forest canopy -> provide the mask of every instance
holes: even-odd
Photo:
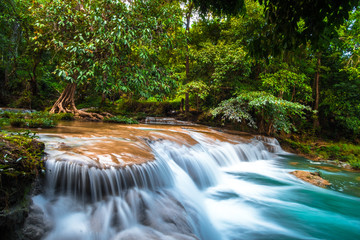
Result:
[[[102,115],[79,110],[82,106],[105,107],[131,105],[128,101],[171,102],[176,108],[172,110],[187,117],[194,115],[210,116],[210,121],[237,124],[242,128],[255,127],[259,132],[272,135],[283,131],[318,132],[332,136],[340,135],[352,139],[357,139],[360,133],[359,24],[359,1],[306,0],[302,1],[254,0],[205,1],[201,0],[183,1],[138,0],[130,1],[96,0],[56,0],[52,1],[36,0],[2,0],[0,4],[0,106],[5,107],[17,107],[68,113],[101,119]]]

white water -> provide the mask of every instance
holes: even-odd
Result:
[[[276,154],[283,153],[276,140],[263,138],[255,138],[249,143],[230,143],[208,138],[205,134],[189,130],[188,134],[199,143],[192,146],[184,145],[167,140],[149,141],[148,143],[156,161],[121,168],[111,167],[102,169],[73,160],[59,161],[59,156],[47,160],[47,184],[45,193],[34,197],[34,204],[42,209],[48,231],[43,238],[48,240],[67,239],[92,239],[96,240],[119,239],[202,239],[206,240],[237,239],[336,239],[340,236],[326,231],[331,219],[338,221],[338,230],[351,229],[360,226],[360,216],[356,213],[352,215],[341,210],[330,209],[326,204],[316,202],[324,197],[333,201],[337,199],[352,204],[358,202],[357,198],[346,196],[340,196],[335,192],[310,185],[297,179],[281,166],[281,158]],[[360,236],[355,230],[349,236]],[[343,226],[340,222],[347,222]],[[333,207],[338,207],[335,202]]]

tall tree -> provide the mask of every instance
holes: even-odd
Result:
[[[186,83],[189,83],[190,81],[190,60],[189,45],[190,43],[189,38],[190,30],[191,18],[193,13],[194,5],[192,1],[190,0],[191,1],[187,1],[185,13],[186,23],[186,34],[187,38],[186,53],[186,64],[185,62],[186,70]],[[187,90],[185,93],[185,113],[188,113],[190,108],[189,97],[189,93]]]
[[[181,27],[181,12],[179,6],[170,2],[142,0],[135,0],[126,5],[123,1],[100,0],[96,1],[86,0],[81,1],[73,0],[55,0],[50,2],[38,3],[34,6],[34,13],[37,17],[36,29],[37,33],[36,39],[39,45],[53,50],[60,61],[57,67],[56,74],[68,84],[50,112],[71,112],[81,115],[90,115],[77,109],[74,102],[76,86],[91,81],[95,81],[97,90],[106,94],[109,90],[137,93],[145,97],[151,94],[162,94],[167,92],[175,83],[166,70],[162,56],[170,51],[177,39],[176,31]],[[91,116],[101,118],[98,114]]]

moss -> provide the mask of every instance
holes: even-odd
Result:
[[[71,121],[75,120],[74,114],[70,113],[57,113],[59,114],[55,114],[55,116],[57,120],[66,121]]]
[[[30,134],[29,132],[25,132],[18,134],[1,132],[0,137],[0,209],[3,210],[15,204],[21,200],[25,193],[25,189],[39,174],[43,168],[43,162],[41,159],[45,148],[44,144],[35,139],[35,136]]]

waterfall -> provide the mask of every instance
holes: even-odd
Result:
[[[283,219],[298,224],[298,210],[313,212],[308,202],[294,202],[293,197],[283,194],[285,190],[291,192],[304,191],[304,185],[279,168],[279,154],[285,154],[275,139],[256,136],[252,139],[244,141],[240,138],[228,142],[217,136],[209,138],[209,133],[182,129],[196,144],[182,144],[178,141],[172,141],[173,137],[165,138],[165,134],[171,134],[172,129],[167,133],[155,134],[162,137],[156,139],[140,138],[155,158],[151,161],[139,164],[118,164],[100,165],[90,161],[79,160],[75,157],[69,158],[68,151],[77,152],[73,149],[50,149],[46,163],[46,183],[44,193],[33,197],[32,211],[29,218],[33,215],[39,216],[35,222],[28,221],[26,228],[29,232],[28,239],[44,239],[48,240],[67,239],[101,240],[134,239],[194,239],[214,240],[229,239],[296,239],[311,238],[318,232],[316,228],[308,230],[308,226],[289,229]],[[47,146],[55,146],[59,138],[43,136]],[[327,223],[331,212],[320,210],[323,222]],[[311,186],[305,185],[306,191],[320,195],[325,193],[312,190]],[[117,144],[127,144],[129,140],[117,140]],[[353,222],[354,227],[360,222],[355,215]],[[40,225],[39,230],[35,235],[36,225]],[[325,234],[319,238],[332,238]],[[353,201],[351,198],[342,201]],[[74,148],[80,144],[76,143]]]

